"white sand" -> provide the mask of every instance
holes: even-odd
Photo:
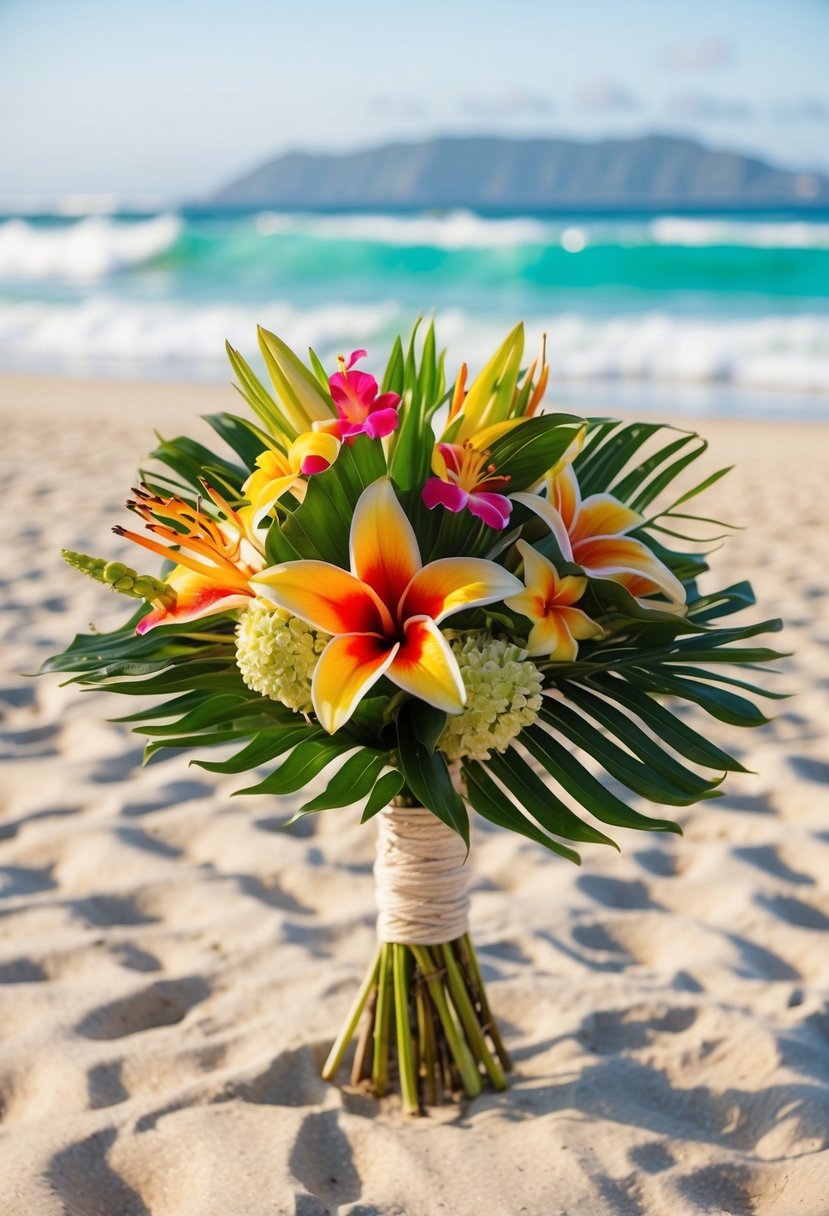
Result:
[[[603,1216],[756,1213],[766,1216],[824,1216],[829,1209],[829,929],[828,550],[829,431],[817,425],[704,424],[713,448],[709,469],[738,458],[739,470],[713,491],[707,505],[750,527],[713,558],[720,580],[750,575],[765,613],[786,618],[785,647],[795,651],[780,684],[797,692],[772,726],[753,733],[710,727],[757,775],[731,778],[727,797],[683,813],[685,839],[623,833],[624,855],[587,847],[581,871],[485,824],[475,829],[473,926],[495,1006],[517,1061],[511,1090],[419,1121],[406,1121],[396,1104],[321,1083],[317,1071],[373,948],[372,832],[347,811],[324,813],[288,835],[276,829],[292,802],[228,797],[239,779],[214,779],[179,756],[140,770],[141,740],[105,718],[129,711],[129,701],[22,677],[90,620],[103,627],[120,619],[125,604],[61,565],[59,546],[115,555],[127,551],[109,532],[154,427],[191,430],[194,413],[236,407],[231,389],[8,379],[0,380],[4,513],[0,834],[0,1210],[9,1216],[312,1216],[325,1212],[420,1216]]]

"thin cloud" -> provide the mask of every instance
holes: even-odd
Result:
[[[378,93],[368,99],[368,109],[373,113],[396,119],[411,120],[416,121],[429,116],[429,108],[420,98],[398,94],[386,93]]]
[[[638,108],[638,98],[622,83],[607,76],[599,76],[586,81],[575,93],[574,100],[577,106],[583,109],[596,112],[619,111],[628,111]]]
[[[732,63],[734,58],[734,47],[730,41],[722,37],[708,36],[701,38],[678,43],[665,48],[658,57],[659,65],[671,71],[706,72],[722,69]]]
[[[754,116],[754,112],[750,104],[742,99],[722,97],[718,95],[694,91],[686,91],[671,98],[670,107],[674,114],[683,119],[736,123],[750,121]]]
[[[503,95],[467,96],[460,99],[458,109],[467,116],[489,119],[501,117],[516,118],[544,118],[555,112],[555,105],[553,100],[545,95],[528,91],[514,90]]]
[[[772,116],[774,120],[784,123],[824,123],[829,121],[829,101],[813,96],[809,96],[777,103],[772,109]]]

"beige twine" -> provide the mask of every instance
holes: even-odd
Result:
[[[424,807],[390,806],[379,813],[375,873],[378,910],[377,931],[380,942],[434,945],[452,941],[468,932],[468,873],[465,865],[466,847],[460,836]]]

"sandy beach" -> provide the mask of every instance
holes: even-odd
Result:
[[[142,739],[109,719],[130,711],[126,700],[26,677],[90,621],[105,629],[123,619],[125,603],[62,565],[60,546],[117,557],[129,551],[110,531],[154,433],[195,432],[194,416],[238,407],[231,387],[4,377],[0,378],[2,483],[7,503],[1,584],[3,665],[0,689],[0,1213],[25,1216],[530,1216],[824,1216],[829,1209],[829,749],[829,535],[829,429],[828,425],[706,421],[710,470],[737,461],[737,469],[706,496],[706,512],[745,526],[711,560],[719,584],[751,577],[762,616],[783,616],[782,649],[793,652],[773,686],[794,693],[769,727],[741,732],[709,720],[711,732],[754,773],[730,779],[725,796],[680,814],[684,838],[619,832],[623,855],[587,846],[581,870],[481,821],[475,825],[472,927],[495,1008],[516,1060],[511,1089],[412,1122],[397,1102],[322,1083],[318,1071],[374,946],[373,833],[352,810],[327,812],[282,832],[296,801],[230,796],[243,782],[190,767],[186,754],[141,767]]]

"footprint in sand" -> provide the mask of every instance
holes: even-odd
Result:
[[[129,996],[90,1011],[75,1028],[77,1033],[89,1039],[102,1040],[119,1039],[148,1030],[180,1023],[191,1008],[205,1000],[210,994],[210,985],[199,975],[174,980],[159,981]]]
[[[353,1160],[352,1146],[339,1125],[340,1111],[333,1110],[308,1115],[301,1124],[290,1156],[290,1168],[293,1175],[311,1196],[334,1209],[359,1199],[361,1194],[361,1181]]]
[[[61,1151],[53,1157],[46,1172],[47,1178],[70,1213],[116,1213],[120,1216],[152,1216],[140,1197],[110,1166],[107,1159],[109,1151],[117,1138],[117,1132],[115,1128],[103,1130]]]

